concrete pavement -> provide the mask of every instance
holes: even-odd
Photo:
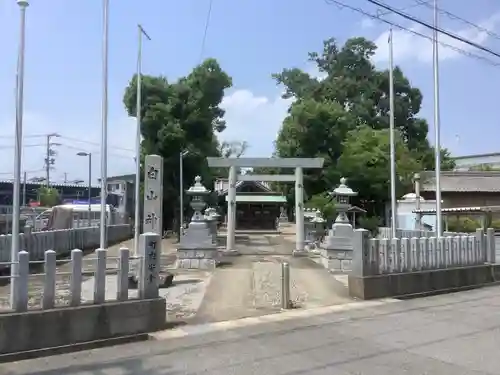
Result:
[[[404,301],[364,302],[277,314],[273,317],[247,318],[246,323],[226,322],[200,326],[185,327],[186,331],[167,331],[156,335],[158,341],[153,341],[0,365],[1,375],[57,375],[130,375],[134,374],[153,375],[178,375],[182,374],[231,375],[299,375],[390,374],[431,375],[464,374],[477,375],[500,374],[500,313],[500,286],[493,286],[477,290]]]

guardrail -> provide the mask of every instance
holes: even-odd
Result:
[[[77,228],[38,232],[20,234],[20,250],[26,251],[32,261],[44,259],[45,251],[49,250],[53,250],[57,256],[69,254],[72,249],[80,249],[97,248],[100,243],[100,227],[87,227],[85,228]],[[109,225],[107,229],[107,235],[108,245],[130,239],[132,235],[132,227],[128,224],[120,224],[116,225]],[[0,235],[0,262],[7,263],[11,261],[11,252],[12,234],[7,235]]]

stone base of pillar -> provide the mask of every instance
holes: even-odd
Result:
[[[187,269],[214,269],[220,262],[220,258],[219,253],[217,249],[177,249],[177,257],[176,268]]]
[[[331,272],[347,272],[351,271],[352,261],[352,257],[353,253],[352,250],[342,250],[324,249],[319,250],[322,265]]]
[[[219,254],[222,256],[239,256],[242,254],[237,250],[228,250],[224,248],[223,249],[219,249]]]
[[[293,254],[291,254],[295,257],[303,257],[308,256],[308,252],[304,249],[300,250],[293,250]]]

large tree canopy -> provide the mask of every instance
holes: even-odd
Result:
[[[351,38],[341,48],[334,39],[326,40],[322,53],[309,53],[310,61],[314,62],[323,78],[315,78],[297,68],[284,70],[274,76],[278,84],[285,85],[285,98],[295,98],[276,140],[276,155],[282,157],[325,157],[325,165],[323,171],[306,171],[305,187],[309,195],[322,193],[338,184],[340,176],[344,174],[359,192],[359,201],[374,214],[382,214],[381,209],[376,203],[388,200],[389,152],[388,133],[385,129],[389,129],[389,72],[377,70],[371,60],[376,50],[375,44],[363,38]],[[422,93],[410,84],[400,68],[396,67],[394,72],[395,116],[398,144],[398,169],[400,180],[400,193],[409,187],[408,177],[421,169],[434,169],[433,150],[427,139],[428,129],[427,121],[418,117],[422,102]],[[443,170],[452,167],[448,152],[443,150]]]
[[[179,159],[181,150],[190,151],[184,158],[183,168],[184,174],[183,182],[186,189],[192,184],[195,175],[201,174],[207,187],[213,186],[211,176],[204,160],[206,156],[219,156],[227,147],[217,142],[217,134],[225,129],[226,125],[223,119],[224,111],[220,106],[225,90],[232,85],[232,80],[221,68],[215,59],[207,59],[188,75],[174,82],[168,82],[166,77],[142,76],[142,105],[141,112],[142,120],[141,133],[143,137],[142,146],[142,154],[158,154],[164,158],[164,226],[170,227],[177,212],[179,193]],[[125,91],[124,103],[130,117],[136,115],[136,99],[137,77],[134,76]]]

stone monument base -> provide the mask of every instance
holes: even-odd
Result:
[[[176,268],[187,269],[214,269],[220,262],[220,258],[218,250],[213,248],[209,249],[177,249],[177,255]]]
[[[320,249],[319,253],[321,258],[321,262],[323,266],[327,269],[332,272],[347,272],[351,271],[352,261],[352,251],[348,250],[340,250],[324,249]]]

